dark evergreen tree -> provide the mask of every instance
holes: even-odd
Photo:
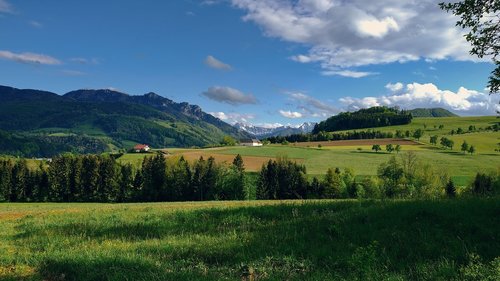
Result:
[[[452,198],[454,198],[456,195],[456,189],[454,184],[451,178],[450,178],[448,182],[445,187],[445,192],[447,197]]]
[[[81,186],[81,194],[79,197],[79,201],[86,202],[91,202],[98,201],[99,195],[98,197],[99,173],[99,158],[94,155],[87,155],[82,157],[81,162],[80,184]]]
[[[192,180],[192,184],[194,197],[193,200],[197,201],[201,201],[205,199],[203,199],[204,189],[205,187],[203,182],[205,177],[206,171],[206,162],[202,156],[195,162],[194,166],[194,170]]]
[[[1,160],[0,163],[0,202],[9,201],[10,201],[10,195],[12,186],[11,181],[12,171],[13,165],[12,161],[8,160]]]
[[[49,201],[60,202],[68,202],[70,193],[69,184],[69,180],[70,168],[68,160],[69,156],[60,156],[53,158],[48,170],[50,186],[49,193]]]
[[[127,202],[131,201],[133,197],[134,181],[134,177],[133,168],[131,164],[121,164],[120,167],[117,189],[118,192],[116,196],[116,202]]]

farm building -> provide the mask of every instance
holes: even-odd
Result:
[[[242,146],[261,146],[263,145],[262,142],[257,139],[244,139],[246,140],[241,140],[240,143]]]
[[[141,152],[147,152],[151,149],[150,148],[148,145],[144,144],[136,144],[134,147],[134,151],[138,153]]]

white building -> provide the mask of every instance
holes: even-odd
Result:
[[[245,146],[261,146],[263,145],[262,142],[257,139],[245,139],[240,141],[240,145]]]

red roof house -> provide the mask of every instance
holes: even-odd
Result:
[[[134,151],[137,152],[147,152],[151,149],[150,148],[148,145],[144,144],[136,144],[134,147]]]

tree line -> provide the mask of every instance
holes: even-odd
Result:
[[[303,134],[294,134],[286,136],[277,136],[269,137],[264,140],[274,144],[277,143],[283,143],[287,142],[289,143],[300,142],[323,141],[351,140],[364,139],[372,139],[393,138],[394,134],[391,132],[386,132],[370,130],[361,131],[343,132],[338,133],[321,131],[316,134],[311,133]]]
[[[478,173],[472,183],[465,188],[458,190],[449,176],[443,171],[418,160],[414,152],[410,151],[401,155],[394,156],[387,162],[380,165],[377,171],[377,176],[372,176],[357,178],[351,169],[329,168],[323,177],[314,177],[308,181],[305,166],[280,157],[276,160],[269,160],[261,169],[257,183],[257,199],[326,199],[367,198],[377,199],[388,198],[430,198],[453,197],[460,195],[467,195],[490,196],[500,193],[500,177],[495,174]]]
[[[361,109],[355,112],[343,112],[329,118],[315,125],[313,130],[313,134],[317,134],[321,131],[332,131],[347,130],[363,128],[380,127],[396,125],[403,125],[408,124],[412,121],[412,116],[410,112],[405,110],[399,110],[396,108],[391,108],[383,106],[378,107],[373,107],[365,109]]]
[[[393,157],[378,167],[377,176],[357,177],[351,169],[329,168],[324,176],[316,177],[308,177],[305,166],[283,157],[279,157],[264,164],[258,174],[256,183],[252,184],[245,169],[242,157],[238,154],[229,165],[216,163],[213,157],[206,159],[202,158],[190,163],[182,157],[172,157],[166,158],[161,154],[145,157],[140,168],[135,168],[131,165],[119,163],[111,155],[65,155],[57,157],[47,164],[42,163],[36,167],[29,167],[27,160],[0,160],[0,202],[150,202],[260,199],[274,200],[289,199],[388,198],[437,198],[445,196],[452,197],[465,194],[488,196],[500,193],[500,177],[495,174],[478,173],[473,182],[467,188],[458,190],[449,176],[444,172],[420,161],[412,151]]]
[[[179,201],[225,200],[240,200],[245,199],[247,182],[243,161],[240,155],[236,156],[232,164],[228,166],[219,164],[211,157],[206,160],[202,157],[193,163],[189,163],[182,156],[178,158],[174,157],[168,159],[160,154],[150,157],[144,157],[141,169],[136,169],[130,164],[122,164],[118,162],[110,155],[66,155],[55,157],[45,166],[42,162],[37,168],[29,168],[26,160],[0,160],[0,201],[19,202],[136,202]]]

